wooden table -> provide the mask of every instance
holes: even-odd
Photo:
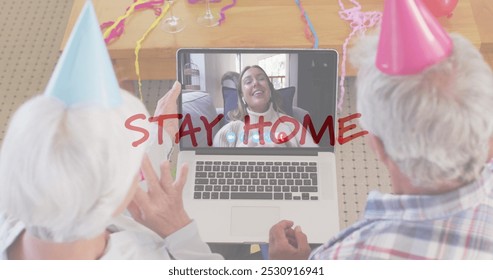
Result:
[[[176,50],[183,47],[210,48],[226,47],[237,48],[311,48],[311,43],[306,39],[303,31],[304,25],[300,18],[300,12],[293,0],[239,0],[236,6],[226,12],[227,19],[222,26],[211,28],[199,26],[196,22],[197,16],[205,11],[204,3],[192,5],[184,0],[179,0],[175,2],[174,13],[185,20],[187,26],[181,33],[169,34],[158,28],[153,31],[144,43],[140,53],[141,77],[149,80],[176,79],[175,58]],[[301,1],[312,22],[319,38],[319,48],[336,48],[340,53],[343,42],[351,31],[348,23],[340,19],[338,12],[340,8],[337,0],[311,0]],[[135,12],[126,23],[125,33],[120,38],[109,45],[109,51],[120,78],[135,79],[134,60],[134,50],[136,42],[156,18],[152,10]],[[447,30],[460,33],[470,40],[479,48],[489,49],[493,44],[484,45],[476,24],[470,1],[487,3],[491,7],[491,0],[460,0],[451,19],[443,18],[439,20]],[[93,0],[94,5],[100,22],[115,20],[124,13],[126,8],[132,4],[133,0]],[[62,49],[85,0],[75,0],[62,44]],[[381,11],[383,7],[383,0],[359,0],[364,11]],[[222,3],[212,3],[211,7],[215,12],[231,1],[222,1]],[[487,21],[492,19],[493,14],[481,13]],[[346,8],[353,6],[349,1],[344,1]],[[348,74],[353,76],[354,70],[349,67]]]
[[[493,1],[489,0],[470,0],[479,33],[481,42],[481,51],[488,62],[493,69]]]

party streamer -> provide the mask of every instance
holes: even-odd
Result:
[[[161,8],[156,6],[164,4],[164,0],[153,0],[149,1],[141,0],[134,0],[134,2],[131,6],[126,9],[126,13],[122,16],[121,16],[115,21],[109,21],[104,23],[100,26],[102,30],[106,30],[103,34],[104,39],[106,44],[110,43],[111,41],[120,37],[123,33],[125,25],[125,20],[135,11],[152,8],[154,11],[156,16],[159,16],[161,13]]]
[[[143,41],[147,38],[148,34],[156,27],[168,11],[170,5],[167,1],[166,4],[163,9],[161,14],[160,14],[146,31],[143,35],[137,42],[135,50],[135,69],[138,80],[138,87],[140,99],[143,100],[142,91],[142,85],[140,73],[139,57],[139,53],[142,46]]]
[[[220,25],[226,20],[225,11],[235,6],[237,1],[238,0],[233,0],[232,3],[225,6],[221,8],[220,12],[220,16],[219,25]],[[195,4],[205,1],[203,0],[188,0],[188,3],[191,4]],[[210,3],[217,3],[221,2],[221,0],[210,0]]]
[[[235,6],[237,2],[237,0],[232,0],[232,3],[225,6],[221,8],[220,13],[220,18],[219,23],[220,25],[224,22],[226,18],[225,14],[226,10],[227,10]]]
[[[312,48],[315,42],[315,39],[311,31],[307,21],[305,17],[305,12],[302,6],[300,6],[301,8],[301,16],[300,16],[305,25],[304,29],[305,37],[306,39],[312,43]]]
[[[319,42],[319,40],[315,30],[311,21],[308,16],[308,15],[303,8],[301,4],[300,0],[295,0],[295,2],[300,10],[301,11],[302,19],[305,23],[305,34],[306,38],[312,42],[312,47],[314,48],[318,48]]]
[[[114,21],[112,25],[102,34],[105,39],[109,37],[117,37],[119,33],[121,36],[121,34],[125,19],[129,17],[134,11],[136,6],[146,1],[144,0],[140,0],[135,2],[129,7],[124,15],[119,17],[116,21]],[[110,38],[108,41],[111,40]]]
[[[188,0],[188,3],[191,4],[196,4],[200,2],[202,2],[205,0]],[[210,0],[210,3],[217,3],[221,1],[222,0]]]
[[[368,12],[361,12],[361,5],[355,0],[350,0],[351,3],[355,5],[355,7],[348,9],[345,8],[341,0],[338,0],[340,8],[339,15],[343,20],[350,22],[351,32],[345,40],[342,47],[342,60],[341,64],[340,87],[340,95],[338,103],[338,107],[339,111],[342,111],[342,106],[344,101],[345,89],[346,64],[347,50],[347,46],[352,37],[358,32],[360,34],[364,33],[367,29],[372,27],[376,25],[380,22],[382,16],[381,12],[372,11]]]

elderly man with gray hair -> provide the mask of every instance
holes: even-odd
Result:
[[[411,71],[406,65],[395,71],[391,67],[397,67],[403,60],[380,64],[383,56],[393,54],[381,52],[378,38],[372,35],[362,39],[352,52],[353,63],[359,68],[357,79],[357,109],[362,115],[361,124],[369,133],[367,140],[379,159],[389,169],[392,185],[392,195],[374,191],[369,194],[363,219],[347,228],[310,254],[307,238],[298,226],[292,229],[293,221],[282,221],[273,227],[270,234],[270,257],[274,259],[292,258],[301,259],[309,257],[313,259],[493,259],[493,172],[488,163],[493,155],[493,73],[476,48],[464,38],[458,35],[449,36],[443,31],[439,35],[446,39],[445,50],[446,55]],[[386,1],[395,5],[414,5],[420,1]],[[380,45],[386,32],[385,12],[380,37]],[[428,51],[436,51],[436,44],[426,48],[421,48],[421,53]],[[414,34],[413,41],[418,42],[421,36],[429,36],[432,32],[426,35]],[[411,52],[403,50],[405,56],[412,56]],[[402,51],[394,46],[394,52]],[[422,47],[412,44],[410,48]],[[409,61],[414,64],[419,58]]]

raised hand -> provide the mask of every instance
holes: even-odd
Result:
[[[170,164],[166,161],[161,164],[161,175],[159,179],[152,167],[150,160],[145,155],[142,165],[142,170],[149,190],[146,192],[139,188],[136,193],[133,200],[128,207],[128,209],[134,219],[145,226],[149,228],[164,238],[169,235],[189,224],[191,221],[183,206],[182,194],[188,171],[188,165],[184,164],[181,168],[176,180],[172,178],[170,170]]]

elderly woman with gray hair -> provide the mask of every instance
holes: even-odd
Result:
[[[144,156],[146,145],[130,146],[135,137],[123,124],[127,118],[135,114],[147,112],[141,101],[122,90],[123,103],[115,108],[107,109],[90,107],[67,109],[63,103],[50,96],[40,95],[25,103],[15,114],[4,139],[0,160],[0,252],[0,259],[219,259],[220,255],[212,254],[208,246],[201,241],[195,222],[189,218],[182,205],[182,192],[188,168],[182,167],[176,181],[172,179],[168,162],[162,165],[160,178],[155,173],[148,158]],[[160,104],[173,104],[180,92],[180,87],[178,82],[164,98]],[[145,193],[138,185],[140,165],[149,191]],[[122,214],[127,207],[134,218]],[[157,109],[168,110],[166,106]]]
[[[375,191],[370,192],[362,219],[335,236],[310,254],[306,236],[299,227],[291,228],[294,222],[285,220],[275,225],[270,232],[270,257],[274,259],[304,259],[309,257],[313,259],[493,259],[493,172],[488,163],[493,155],[493,73],[476,48],[464,38],[458,35],[451,35],[453,50],[451,55],[420,72],[410,75],[391,75],[384,73],[375,65],[378,37],[369,36],[361,40],[352,53],[352,59],[359,70],[357,78],[357,110],[362,114],[361,125],[370,133],[367,137],[368,143],[379,159],[388,169],[392,185],[392,195]]]
[[[44,93],[24,103],[14,115],[4,139],[0,155],[0,259],[215,259],[223,257],[212,253],[207,245],[201,240],[195,222],[189,218],[183,207],[182,193],[188,168],[184,165],[178,172],[177,180],[173,181],[168,163],[162,163],[160,177],[155,174],[151,162],[146,155],[147,142],[136,146],[131,145],[136,136],[126,125],[128,119],[136,115],[143,117],[140,127],[149,131],[149,114],[141,101],[119,87],[110,58],[100,32],[99,24],[91,1],[87,0]],[[156,115],[177,112],[176,100],[182,89],[177,81],[171,89],[157,104]],[[173,135],[178,130],[176,122],[163,125],[168,134]],[[138,186],[142,171],[147,187],[147,193]],[[133,218],[122,214],[127,207]]]

